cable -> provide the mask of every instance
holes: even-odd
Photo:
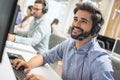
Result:
[[[83,58],[83,62],[81,74],[81,79],[79,80],[82,80],[83,72],[85,60],[87,58],[88,52],[91,48],[93,44],[94,47],[93,43],[91,43],[90,46],[87,51],[85,56]]]

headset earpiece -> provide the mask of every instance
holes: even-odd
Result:
[[[97,25],[94,25],[91,31],[91,35],[94,36],[96,36],[100,30],[101,29],[100,24],[95,24]]]
[[[43,14],[47,13],[48,9],[48,3],[44,0],[43,0],[44,8],[42,9],[42,13],[45,13]]]

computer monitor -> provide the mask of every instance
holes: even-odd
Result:
[[[0,63],[2,61],[2,57],[5,45],[5,44],[9,30],[10,29],[14,14],[17,3],[17,0],[0,0],[0,11],[1,9],[0,14]]]
[[[16,24],[16,20],[18,15],[19,9],[20,11],[20,6],[18,4],[15,8],[14,14],[11,25],[9,33],[14,34],[14,28]]]
[[[120,39],[116,39],[116,41],[112,52],[119,54],[120,54]]]
[[[98,34],[97,39],[104,42],[105,48],[107,50],[112,51],[113,49],[113,47],[115,43],[115,39],[114,38],[106,37],[108,36],[99,35]]]

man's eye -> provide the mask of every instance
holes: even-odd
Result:
[[[74,20],[74,21],[78,21],[75,17]]]
[[[82,20],[79,22],[86,23],[88,22],[84,20]]]

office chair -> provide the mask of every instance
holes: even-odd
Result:
[[[51,34],[49,42],[49,49],[53,48],[54,47],[58,44],[65,40],[66,40],[66,38],[53,34]]]
[[[103,48],[105,49],[105,43],[103,41],[99,40],[98,41],[99,45]]]
[[[120,80],[120,58],[117,57],[119,56],[111,55],[112,59],[112,64],[114,72],[113,74],[114,80]]]

